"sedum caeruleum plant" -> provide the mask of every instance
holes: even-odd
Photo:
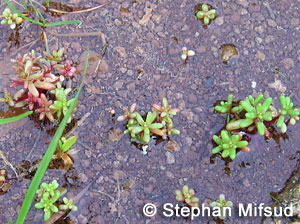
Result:
[[[123,121],[128,120],[126,125],[127,129],[123,132],[130,134],[132,141],[144,144],[148,144],[152,135],[160,136],[164,139],[166,139],[167,135],[176,134],[180,134],[179,130],[173,128],[173,124],[172,117],[176,115],[180,110],[177,108],[172,108],[168,103],[167,99],[163,97],[163,107],[157,104],[153,104],[153,108],[152,112],[148,112],[144,118],[139,112],[135,112],[137,105],[136,103],[132,104],[129,110],[127,107],[123,109],[124,115],[119,116],[117,119],[119,121]]]
[[[218,217],[223,220],[224,218],[225,220],[226,216],[225,208],[231,208],[233,207],[233,203],[231,201],[227,201],[225,200],[225,196],[224,194],[220,194],[218,199],[210,204],[211,207],[214,208],[219,208],[220,210],[220,214],[222,214]]]
[[[232,135],[226,130],[222,130],[221,132],[221,136],[214,135],[213,138],[214,141],[218,146],[213,149],[212,148],[212,153],[215,154],[221,152],[223,153],[221,154],[223,158],[230,157],[233,161],[236,157],[236,150],[239,148],[243,149],[243,148],[247,147],[248,143],[248,142],[244,140],[240,140],[242,139],[242,135],[240,134],[236,134]]]
[[[4,97],[0,98],[0,102],[4,102],[13,107],[23,107],[27,106],[29,110],[33,111],[39,114],[39,119],[43,121],[45,117],[52,122],[61,119],[61,114],[65,115],[75,98],[69,99],[68,94],[72,91],[68,87],[66,90],[63,86],[63,81],[72,77],[76,69],[70,65],[70,60],[63,61],[63,55],[64,49],[54,50],[50,53],[44,53],[45,57],[38,56],[34,50],[24,55],[25,56],[18,55],[17,59],[12,62],[17,76],[12,79],[12,84],[8,87],[11,89],[16,89],[14,95],[7,89],[4,90]],[[71,120],[71,116],[68,122],[68,124]],[[76,110],[76,107],[73,112],[73,114]]]
[[[182,188],[182,190],[176,190],[175,192],[176,200],[182,202],[183,202],[191,207],[199,207],[199,198],[197,197],[195,197],[195,193],[196,193],[194,189],[190,188],[186,185],[185,184]]]
[[[61,193],[59,189],[57,189],[59,185],[57,181],[58,180],[53,180],[52,182],[48,184],[46,183],[42,183],[40,187],[37,191],[38,198],[38,202],[34,206],[38,209],[43,209],[44,211],[44,221],[46,221],[51,218],[52,215],[60,210],[67,210],[69,209],[73,211],[77,211],[77,207],[74,204],[73,200],[69,199],[65,197],[63,199],[63,203],[65,204],[58,205],[57,200],[61,197]]]
[[[196,13],[196,16],[197,18],[202,20],[205,25],[207,25],[212,21],[210,20],[214,20],[216,17],[216,10],[214,9],[209,5],[205,3],[204,2],[201,6],[201,10]]]
[[[5,8],[5,9],[2,14],[4,18],[1,22],[1,24],[5,24],[9,25],[11,29],[14,29],[24,21],[21,17],[18,16],[18,14],[14,13],[13,14],[9,8]]]
[[[238,102],[234,102],[232,94],[229,94],[227,101],[222,101],[217,105],[214,108],[216,112],[227,114],[227,119],[226,130],[221,130],[221,136],[214,135],[213,140],[218,146],[213,149],[212,152],[214,154],[222,152],[222,157],[225,158],[229,156],[233,160],[236,155],[236,149],[239,148],[247,152],[251,150],[247,147],[245,139],[242,138],[242,134],[232,134],[233,131],[241,133],[240,131],[242,130],[249,134],[254,134],[258,133],[263,136],[269,137],[270,133],[267,128],[269,126],[276,123],[276,126],[281,129],[282,134],[286,132],[288,124],[295,125],[296,121],[299,120],[299,111],[288,96],[280,96],[281,109],[277,109],[272,104],[274,100],[270,97],[264,99],[264,94],[258,94],[256,98],[251,95]]]

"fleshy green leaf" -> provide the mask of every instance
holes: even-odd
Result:
[[[222,130],[221,132],[221,136],[222,140],[226,143],[229,143],[230,141],[231,140],[229,135],[227,131],[226,130]]]
[[[69,138],[64,142],[64,143],[62,147],[62,151],[65,152],[69,150],[77,140],[78,136],[73,136]]]
[[[225,158],[229,156],[230,152],[229,150],[224,150],[222,153],[222,157]]]
[[[248,112],[255,112],[255,109],[249,102],[245,101],[241,101],[240,103],[241,105],[244,109],[245,110]]]
[[[231,142],[235,144],[240,140],[240,136],[238,135],[232,135],[231,140],[233,141]]]
[[[147,127],[145,130],[144,128],[144,136],[143,141],[144,139],[145,143],[149,143],[150,139],[150,131]]]
[[[263,111],[267,111],[272,103],[272,98],[270,97],[266,99],[262,105],[262,107]]]
[[[204,12],[200,11],[198,11],[196,15],[196,16],[198,19],[202,19],[204,16],[205,15]]]
[[[212,154],[214,154],[219,153],[222,149],[222,147],[220,146],[218,146],[212,149]]]
[[[145,123],[144,120],[141,115],[137,112],[135,112],[136,114],[136,118],[139,124],[142,125]]]
[[[240,123],[240,127],[243,128],[250,126],[253,122],[253,120],[251,119],[245,119]]]
[[[159,129],[163,127],[163,124],[159,123],[154,123],[150,125],[149,124],[149,129]]]
[[[237,147],[240,148],[246,147],[248,145],[248,141],[240,141],[237,143]]]
[[[284,122],[284,116],[281,115],[278,119],[276,125],[278,126],[276,127],[281,127]]]
[[[265,132],[265,124],[264,126],[263,122],[257,122],[256,124],[258,131],[261,136],[264,136]]]
[[[257,116],[258,115],[254,112],[249,112],[245,114],[245,117],[249,119],[255,119]]]
[[[223,144],[222,143],[221,137],[220,139],[216,134],[215,136],[214,134],[213,139],[215,142],[216,143],[219,145]]]
[[[299,111],[296,109],[294,110],[289,110],[288,113],[290,116],[298,116],[299,115]]]
[[[264,113],[262,117],[263,119],[263,120],[267,121],[271,121],[272,119],[272,112],[270,111],[268,111]]]
[[[236,150],[234,149],[232,150],[230,150],[230,154],[229,155],[232,160],[234,160],[236,157]]]
[[[264,95],[263,94],[259,94],[255,100],[254,103],[256,106],[264,97]]]

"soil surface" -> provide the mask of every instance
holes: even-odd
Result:
[[[191,0],[159,0],[155,1],[137,0],[93,0],[89,1],[69,0],[62,4],[79,7],[95,7],[102,4],[107,4],[96,10],[53,17],[45,12],[45,19],[52,22],[64,20],[77,19],[83,22],[82,26],[72,25],[44,28],[25,22],[19,32],[19,47],[11,37],[17,34],[7,26],[1,25],[0,42],[0,88],[1,92],[10,83],[9,79],[15,75],[10,62],[18,53],[22,55],[33,49],[37,52],[45,52],[45,47],[39,36],[45,31],[50,48],[65,48],[65,56],[77,66],[78,75],[73,79],[74,87],[78,86],[81,79],[87,46],[91,49],[90,63],[84,89],[80,97],[75,118],[83,120],[72,134],[80,136],[76,144],[77,154],[73,155],[74,165],[71,170],[49,169],[42,181],[49,182],[55,179],[68,190],[67,196],[75,196],[91,183],[87,193],[77,201],[78,212],[69,212],[66,223],[187,223],[184,218],[167,218],[163,216],[163,203],[177,204],[174,192],[185,184],[195,189],[202,204],[209,199],[216,200],[222,192],[236,206],[240,203],[272,204],[271,192],[277,192],[284,188],[286,180],[297,167],[300,140],[298,124],[288,127],[287,135],[278,142],[272,139],[267,142],[259,135],[252,136],[249,153],[239,152],[235,160],[227,165],[220,157],[212,157],[211,150],[214,146],[211,141],[213,135],[223,128],[227,116],[214,113],[213,106],[216,101],[225,99],[232,92],[237,100],[260,93],[273,97],[275,105],[279,106],[279,95],[284,94],[290,96],[296,106],[300,106],[300,83],[299,0],[271,0],[267,1],[223,0],[206,2],[216,8],[217,18],[206,28],[195,16],[194,6],[203,2]],[[6,168],[11,185],[10,189],[0,197],[1,223],[6,223],[10,217],[15,222],[27,189],[34,174],[34,162],[41,158],[51,140],[50,125],[38,129],[36,121],[27,118],[0,128],[0,148],[8,161],[18,168],[18,181],[12,169],[1,160],[1,167]],[[180,113],[174,117],[174,127],[180,130],[180,136],[173,135],[167,140],[155,145],[154,139],[149,145],[150,152],[145,155],[131,143],[128,135],[122,135],[126,124],[115,121],[124,107],[136,102],[138,106],[137,111],[149,112],[153,103],[159,103],[166,96],[170,104],[181,109]],[[264,217],[240,217],[234,212],[224,223],[260,223]],[[221,49],[224,44],[232,45],[238,50],[238,57],[234,57],[224,64]],[[25,223],[43,223],[43,212],[32,207]],[[153,203],[158,207],[156,216],[148,218],[143,215],[143,206],[147,203]],[[187,64],[181,59],[182,47],[195,51],[195,56],[189,57]],[[195,219],[194,223],[216,223],[215,218],[207,216]],[[108,45],[99,70],[95,71],[106,41]],[[6,105],[0,104],[3,114],[12,112]],[[20,169],[23,160],[29,161],[27,168]],[[111,107],[117,112],[114,117],[107,111]],[[25,11],[20,5],[15,5],[19,10]],[[3,2],[1,12],[6,7]],[[42,6],[37,7],[44,12]]]

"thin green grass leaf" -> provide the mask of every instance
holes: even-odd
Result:
[[[89,57],[89,49],[88,47],[87,54],[85,63],[85,67],[82,80],[80,86],[73,102],[70,106],[69,110],[68,111],[61,122],[55,134],[52,139],[48,148],[35,174],[27,192],[17,219],[16,224],[23,224],[26,218],[27,214],[30,209],[33,200],[37,190],[46,171],[54,153],[56,149],[58,143],[62,135],[68,120],[71,115],[76,104],[78,100],[80,94],[84,85],[84,81],[87,70]]]
[[[0,125],[1,125],[17,121],[22,119],[28,116],[33,113],[33,111],[29,111],[27,112],[26,112],[17,116],[9,118],[1,119],[0,120]]]
[[[32,1],[33,0],[29,0],[29,1],[37,16],[37,17],[41,19],[43,24],[47,24],[46,23],[45,19],[41,13],[34,5]]]
[[[29,11],[25,0],[22,0],[23,7],[24,7],[27,12],[28,14],[29,12]]]
[[[68,21],[62,21],[50,23],[46,23],[45,26],[45,27],[58,26],[72,24],[79,24],[79,26],[83,24],[82,23],[80,20],[70,20]]]

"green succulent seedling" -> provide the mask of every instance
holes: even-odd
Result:
[[[245,100],[240,101],[239,106],[232,108],[232,113],[236,113],[240,112],[244,110],[246,111],[245,115],[245,119],[243,119],[233,120],[226,125],[226,129],[229,130],[233,130],[241,128],[245,128],[248,127],[253,124],[255,125],[259,133],[262,137],[265,133],[266,128],[264,124],[264,121],[271,121],[273,118],[273,110],[271,105],[272,103],[272,98],[270,97],[265,100],[262,104],[260,103],[263,99],[264,98],[263,94],[259,94],[255,100],[252,95],[248,96]]]
[[[61,192],[57,189],[59,185],[57,181],[53,179],[52,183],[48,184],[46,183],[42,183],[40,189],[37,190],[37,193],[40,201],[34,205],[38,209],[43,209],[44,211],[44,221],[46,221],[51,217],[53,213],[55,213],[59,211],[56,205],[55,204],[58,199],[59,199]]]
[[[59,148],[62,152],[66,152],[76,143],[78,136],[73,136],[67,139],[64,137],[61,138],[61,140],[59,140]]]
[[[281,95],[280,97],[280,101],[282,108],[280,111],[280,115],[276,123],[277,127],[281,128],[281,132],[284,133],[287,131],[287,126],[285,122],[285,116],[289,115],[290,117],[289,123],[292,125],[295,125],[296,121],[299,120],[299,110],[296,108],[294,108],[294,105],[290,98],[291,97]]]
[[[24,20],[15,13],[14,15],[9,8],[6,8],[3,12],[3,14],[2,14],[4,18],[1,22],[1,24],[6,24],[10,25],[11,30],[12,29],[15,29],[17,25],[21,24]]]
[[[78,209],[76,205],[74,205],[74,201],[71,199],[69,199],[65,197],[63,199],[64,204],[63,205],[59,205],[59,209],[62,210],[69,210],[69,209],[73,211],[77,211]]]
[[[213,138],[214,142],[218,144],[218,146],[212,149],[212,153],[215,154],[216,154],[222,151],[222,157],[225,158],[229,156],[233,161],[236,157],[236,149],[239,148],[243,148],[247,146],[249,142],[242,140],[242,135],[240,134],[231,135],[227,130],[222,130],[221,132],[221,136],[214,135]]]
[[[158,112],[159,114],[159,118],[164,126],[167,126],[167,134],[180,134],[180,131],[176,129],[173,128],[173,124],[172,117],[179,113],[180,109],[178,108],[172,108],[168,103],[167,99],[165,98],[162,99],[163,106],[159,106],[158,104],[153,104],[153,110]]]
[[[62,48],[58,50],[53,49],[55,50],[52,50],[51,54],[47,52],[45,52],[45,56],[49,61],[54,62],[58,62],[62,61],[62,57],[64,53],[64,48]]]
[[[224,113],[230,113],[232,106],[233,100],[233,96],[234,95],[230,94],[229,93],[227,101],[222,101],[221,100],[220,105],[216,105],[214,108],[217,112]]]
[[[224,194],[220,194],[219,197],[219,199],[211,203],[210,205],[212,208],[216,208],[216,207],[220,208],[221,212],[220,211],[221,215],[218,217],[223,220],[224,219],[226,218],[226,211],[225,213],[224,208],[228,207],[231,208],[233,207],[233,203],[231,201],[227,201],[225,200],[225,196]]]
[[[156,119],[158,114],[155,112],[149,112],[146,117],[146,120],[143,119],[141,115],[137,112],[135,112],[136,114],[136,121],[132,124],[127,124],[127,129],[123,132],[126,133],[130,133],[132,138],[132,140],[137,140],[143,143],[147,144],[150,140],[151,132],[154,133],[158,131],[163,127],[163,123],[153,123]]]
[[[190,188],[186,185],[185,184],[182,188],[182,190],[176,190],[175,193],[177,202],[178,201],[183,202],[192,207],[199,207],[199,198],[194,196],[195,194],[195,190],[191,188]]]
[[[210,9],[210,6],[209,8],[208,4],[203,3],[201,6],[201,11],[198,11],[196,14],[196,16],[198,19],[202,19],[204,24],[207,25],[211,22],[210,21],[215,19],[216,17],[216,10],[214,9]]]
[[[135,119],[136,119],[136,115],[135,110],[137,106],[137,104],[135,103],[133,103],[130,108],[129,110],[126,106],[123,110],[124,113],[125,114],[120,116],[116,119],[119,121],[129,120],[128,121],[129,124],[133,124]]]
[[[68,94],[72,91],[71,90],[70,88],[65,89],[62,87],[60,82],[57,83],[57,88],[51,91],[52,94],[55,94],[56,99],[52,105],[50,107],[52,115],[56,113],[58,118],[60,118],[63,113],[64,116],[67,112],[70,106],[75,100],[75,98],[68,100],[67,99]],[[70,123],[72,118],[72,116],[71,115],[67,122]]]

